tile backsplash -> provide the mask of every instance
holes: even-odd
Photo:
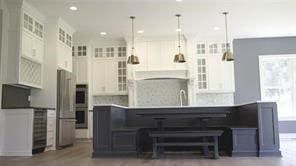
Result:
[[[128,96],[126,95],[119,95],[117,96],[94,96],[93,99],[93,103],[94,105],[99,104],[114,104],[124,106],[128,106]]]
[[[175,79],[157,79],[153,80],[145,80],[137,81],[136,85],[137,99],[137,106],[179,106],[180,104],[179,92],[182,89],[186,91],[186,96],[188,95],[187,90],[187,80]],[[188,97],[183,101],[184,105],[187,105]]]
[[[196,105],[199,106],[214,106],[229,105],[233,105],[234,103],[234,97],[233,93],[198,93],[196,97]]]

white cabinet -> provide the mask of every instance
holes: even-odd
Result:
[[[30,34],[26,31],[23,31],[22,36],[22,56],[23,56],[34,61],[41,63],[43,62],[44,50],[44,44],[43,40],[39,39],[38,39]]]
[[[73,37],[74,29],[63,20],[59,18],[58,23],[58,27],[57,31],[58,41],[57,40],[58,46],[57,50],[58,52],[58,57],[57,59],[58,63],[58,67],[61,69],[68,70],[66,71],[72,72],[72,67],[73,69],[72,62],[72,49]]]
[[[42,74],[43,68],[44,46],[44,27],[43,23],[44,17],[39,13],[33,7],[29,6],[26,2],[19,4],[10,1],[7,3],[13,3],[9,5],[9,14],[10,16],[8,38],[9,36],[8,53],[8,69],[9,73],[7,76],[7,84],[18,84],[30,87],[37,88],[42,88]]]
[[[3,145],[0,151],[0,156],[32,156],[33,141],[33,120],[34,110],[32,109],[2,109],[0,112],[0,117],[3,117],[4,120],[2,128],[3,128],[3,135],[1,135],[1,137],[3,136]]]
[[[127,95],[127,68],[126,59],[127,51],[126,46],[118,45],[120,46],[94,47],[94,54],[92,57],[92,67],[91,71],[93,95]]]
[[[55,148],[56,132],[56,111],[54,110],[47,110],[47,135],[46,146],[47,146],[46,150],[54,150]]]
[[[118,88],[117,71],[117,61],[111,60],[99,60],[93,62],[92,79],[93,77],[93,94],[95,95],[106,94],[110,93],[109,94],[118,92]]]
[[[233,62],[222,61],[222,56],[225,49],[225,44],[220,42],[201,42],[196,45],[196,54],[194,60],[195,60],[194,64],[194,68],[196,75],[196,88],[198,93],[234,93],[234,79]]]
[[[86,58],[73,58],[73,72],[76,76],[76,84],[87,84],[88,82],[88,59]]]
[[[157,39],[150,40],[146,39],[148,40],[137,41],[135,46],[136,50],[136,54],[139,58],[140,62],[140,64],[135,66],[134,69],[136,71],[144,71],[163,70],[186,70],[187,68],[186,63],[182,64],[178,63],[179,64],[173,62],[174,55],[178,53],[178,45],[177,41],[173,39],[161,40],[155,40]],[[182,41],[181,48],[181,52],[185,55],[186,59],[188,57],[186,47],[186,43],[183,39]]]

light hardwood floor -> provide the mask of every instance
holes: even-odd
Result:
[[[296,166],[296,139],[294,140],[281,140],[281,148],[283,157],[260,157],[262,158],[254,157],[221,157],[217,160],[210,159],[200,158],[194,155],[189,154],[179,155],[178,156],[172,155],[167,155],[163,158],[157,159],[151,159],[148,157],[143,157],[139,158],[135,157],[123,157],[103,158],[99,158],[91,159],[91,143],[84,142],[76,143],[75,146],[65,149],[56,151],[52,151],[39,154],[32,157],[0,157],[0,166],[110,166],[108,165],[117,166]]]

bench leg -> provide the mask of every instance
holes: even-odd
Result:
[[[218,159],[219,157],[218,143],[218,138],[216,135],[214,138],[214,159]]]
[[[203,146],[203,154],[204,156],[208,156],[208,150],[209,152],[208,147],[209,146]],[[207,142],[207,137],[203,137],[202,140],[203,142]]]
[[[158,139],[154,137],[153,140],[153,151],[152,158],[157,158],[158,154],[157,140]]]

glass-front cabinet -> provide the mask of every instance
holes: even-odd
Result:
[[[196,43],[195,52],[194,65],[195,72],[194,70],[196,80],[196,84],[197,93],[234,93],[234,81],[233,62],[222,61],[222,56],[226,49],[226,44],[222,42],[209,41],[205,42],[206,41],[201,41]]]
[[[94,51],[92,66],[93,70],[92,74],[93,84],[93,95],[127,95],[127,73],[126,54],[127,54],[125,46],[108,46],[106,47],[94,47]]]

